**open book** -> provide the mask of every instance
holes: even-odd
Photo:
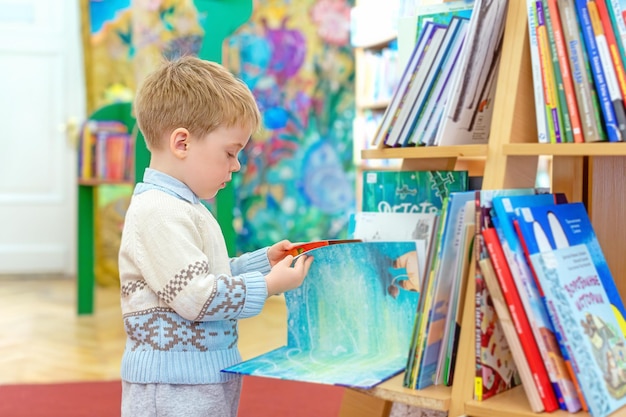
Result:
[[[228,368],[226,372],[353,387],[369,388],[403,371],[406,364],[406,358],[420,292],[405,289],[403,282],[411,280],[411,275],[417,268],[416,250],[415,242],[354,242],[317,247],[306,252],[315,258],[302,286],[285,294],[288,313],[288,332],[287,345]]]

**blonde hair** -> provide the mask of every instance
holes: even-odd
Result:
[[[255,99],[248,87],[220,64],[204,60],[191,56],[185,56],[176,60],[166,62],[159,68],[147,76],[137,93],[133,104],[138,126],[144,136],[147,146],[151,150],[160,148],[162,137],[175,129],[180,127],[188,129],[191,134],[202,137],[221,126],[231,127],[236,126],[249,127],[253,132],[259,129],[261,118]]]

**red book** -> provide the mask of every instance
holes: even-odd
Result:
[[[508,308],[523,351],[546,411],[550,412],[560,408],[547,371],[524,309],[522,302],[518,293],[495,228],[491,227],[483,230],[482,233],[487,251]]]

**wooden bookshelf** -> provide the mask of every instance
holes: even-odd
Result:
[[[483,145],[423,148],[384,148],[362,151],[362,158],[399,158],[403,160],[402,169],[459,169],[464,158],[482,160],[483,189],[534,187],[537,175],[538,157],[545,155],[551,156],[551,187],[553,192],[564,192],[570,201],[584,201],[622,298],[626,295],[626,280],[618,279],[626,274],[626,259],[623,255],[623,249],[626,245],[626,221],[620,208],[626,206],[626,143],[537,144],[537,130],[525,0],[509,0],[489,144]],[[394,380],[368,391],[347,390],[340,416],[387,417],[394,401],[427,408],[430,401],[446,410],[449,417],[469,416],[476,417],[531,417],[540,415],[531,411],[522,386],[483,401],[473,400],[475,352],[473,297],[475,290],[472,270],[470,271],[463,315],[461,337],[457,354],[457,366],[449,401],[439,398],[439,394],[447,395],[446,391],[429,390],[413,391],[396,388]],[[367,401],[368,407],[357,412],[348,406],[358,400]],[[562,411],[549,414],[556,417],[564,417],[572,414]],[[626,409],[622,409],[613,416],[626,417]],[[578,412],[577,417],[588,417],[590,413]]]

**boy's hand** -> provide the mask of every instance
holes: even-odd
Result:
[[[268,296],[279,294],[289,290],[294,289],[300,286],[308,272],[310,266],[313,261],[313,257],[301,254],[292,268],[291,264],[294,258],[292,255],[287,255],[273,267],[269,273],[265,278],[268,292]]]
[[[269,262],[271,267],[273,267],[279,262],[284,259],[293,248],[299,244],[293,243],[288,240],[283,240],[277,243],[276,243],[269,248],[267,254]]]

